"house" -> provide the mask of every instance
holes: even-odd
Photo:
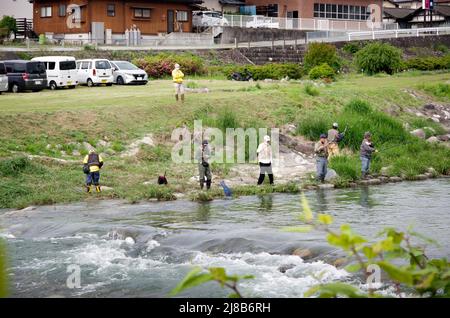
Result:
[[[240,8],[240,7],[245,5],[245,0],[203,0],[203,4],[202,5],[208,10],[231,14],[239,12]]]
[[[50,37],[69,40],[80,40],[84,41],[95,38],[101,40],[106,33],[106,38],[123,38],[125,31],[138,28],[143,37],[175,32],[190,32],[192,28],[192,12],[196,5],[200,4],[203,0],[167,0],[163,1],[151,0],[35,0],[29,0],[33,5],[33,11],[34,31],[38,34],[46,34]]]
[[[340,20],[364,21],[368,19],[370,15],[368,6],[373,4],[378,5],[380,9],[382,8],[382,0],[278,0],[246,0],[246,5],[255,5],[257,14],[273,17],[302,18],[315,18],[319,19]],[[375,12],[374,20],[381,21],[381,9]]]
[[[399,28],[418,28],[425,27],[450,26],[450,0],[434,0],[434,5],[433,10],[424,10],[422,7],[422,0],[385,0],[383,4],[383,22],[390,23],[394,22],[399,24]]]

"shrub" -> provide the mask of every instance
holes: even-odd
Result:
[[[361,70],[367,74],[372,75],[377,73],[384,72],[388,74],[392,74],[399,71],[402,66],[402,54],[401,50],[396,48],[389,44],[379,42],[375,42],[367,45],[355,54],[355,62],[359,70]]]
[[[330,66],[326,63],[323,63],[322,65],[316,66],[310,70],[309,75],[310,79],[331,79],[331,80],[335,78],[335,70]]]
[[[406,60],[405,63],[405,68],[409,69],[426,70],[432,70],[445,69],[446,67],[445,63],[443,58],[429,56],[431,57],[418,57]]]
[[[449,48],[444,44],[439,44],[435,46],[435,50],[440,52],[443,53],[447,53],[449,52]]]
[[[261,80],[268,79],[279,80],[287,76],[291,79],[300,79],[304,74],[304,70],[300,64],[290,63],[281,64],[273,63],[262,65],[252,65],[238,66],[232,65],[226,66],[221,68],[221,72],[228,78],[231,79],[232,74],[236,72],[242,73],[248,70],[252,75],[254,80]]]
[[[319,91],[316,87],[309,83],[307,83],[304,87],[304,89],[305,93],[311,96],[317,96],[319,95]]]
[[[332,67],[336,71],[340,70],[341,63],[336,53],[336,49],[333,45],[325,43],[311,43],[308,47],[307,51],[304,58],[304,63],[305,67],[308,71],[317,66],[321,65],[325,63]]]
[[[354,54],[360,50],[361,48],[361,46],[359,42],[349,42],[345,44],[342,49],[343,51],[348,53],[350,54]]]
[[[150,55],[143,58],[134,59],[133,63],[146,71],[149,76],[153,78],[162,78],[166,76],[170,76],[176,63],[180,64],[182,71],[187,75],[201,75],[206,73],[206,70],[203,59],[195,55],[187,53],[179,54],[160,53],[156,55]]]

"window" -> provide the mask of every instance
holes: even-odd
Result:
[[[63,61],[61,62],[60,63],[60,70],[71,70],[76,69],[76,65],[75,61]]]
[[[152,9],[139,8],[135,8],[134,11],[134,17],[137,18],[146,18],[146,19],[150,18],[150,10]]]
[[[25,73],[26,71],[26,64],[24,63],[18,63],[14,64],[14,72],[17,73]]]
[[[66,9],[67,9],[65,4],[60,4],[59,7],[59,16],[61,17],[65,17],[66,15]]]
[[[367,7],[363,6],[344,5],[338,4],[324,4],[314,3],[314,14],[313,14],[315,18],[340,19],[345,20],[367,20],[370,15],[369,9]]]
[[[90,63],[88,62],[82,62],[81,67],[81,69],[85,69],[86,70],[90,68]]]
[[[41,7],[41,18],[50,17],[52,17],[52,7],[50,6],[43,6],[45,7]]]
[[[104,60],[100,61],[96,61],[95,64],[95,68],[98,69],[110,69],[111,67],[111,66],[108,61]]]
[[[188,12],[186,11],[177,11],[177,16],[176,18],[178,22],[187,22],[188,20]]]
[[[1,75],[6,74],[6,69],[4,64],[2,63],[0,63],[0,73]]]
[[[115,4],[108,4],[107,7],[107,16],[110,17],[115,17]]]
[[[54,62],[48,62],[47,65],[47,70],[55,70],[56,63]]]

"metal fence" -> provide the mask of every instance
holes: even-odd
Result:
[[[394,38],[427,36],[434,35],[443,35],[450,34],[450,27],[436,27],[432,28],[403,29],[385,30],[379,30],[355,32],[318,31],[312,32],[307,32],[306,37],[306,42],[337,42],[341,41],[364,40],[370,40]]]
[[[267,28],[293,30],[335,31],[356,31],[375,30],[398,29],[398,23],[380,23],[368,21],[337,20],[323,19],[295,18],[283,18],[259,16],[231,15],[225,14],[223,24],[226,26],[246,28]]]

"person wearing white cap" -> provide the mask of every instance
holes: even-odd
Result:
[[[257,153],[258,161],[260,168],[260,173],[257,184],[260,185],[262,184],[265,178],[265,174],[268,174],[269,179],[271,186],[274,182],[274,179],[271,165],[272,161],[272,151],[270,143],[270,138],[267,134],[264,138],[264,142],[259,145],[257,149]]]
[[[184,102],[184,86],[183,84],[184,74],[181,70],[179,64],[175,64],[174,69],[172,72],[172,75],[175,88],[175,93],[176,101],[179,101],[180,97],[182,102]]]
[[[328,130],[327,140],[328,142],[328,159],[332,158],[331,157],[339,154],[339,148],[338,144],[340,136],[340,134],[338,128],[338,123],[334,122],[336,123],[333,123],[332,128]]]

